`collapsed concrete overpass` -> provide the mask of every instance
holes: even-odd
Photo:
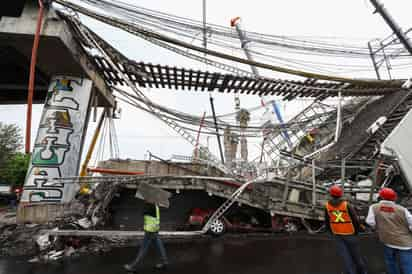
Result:
[[[52,9],[46,9],[40,39],[36,70],[36,79],[34,97],[34,103],[44,103],[51,79],[54,75],[61,75],[91,79],[93,83],[93,91],[97,98],[97,106],[114,106],[114,98],[105,82],[76,39],[66,22],[59,17]],[[8,3],[1,3],[0,20],[0,72],[3,76],[0,80],[0,104],[22,104],[26,103],[32,45],[36,28],[37,12],[37,1],[16,1],[12,4]]]

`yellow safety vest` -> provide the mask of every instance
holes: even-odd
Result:
[[[156,204],[156,217],[153,217],[149,215],[144,215],[144,231],[147,232],[158,232],[160,228],[160,211],[158,206]]]

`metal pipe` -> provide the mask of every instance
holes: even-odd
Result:
[[[233,19],[232,18],[231,25],[234,26],[239,36],[239,38],[241,42],[241,46],[248,60],[253,61],[253,58],[250,52],[248,47],[248,43],[250,42],[244,34],[244,33],[241,28],[239,23],[240,17],[237,17]],[[259,77],[260,75],[255,65],[250,65],[252,71],[255,76]]]
[[[381,79],[379,72],[379,69],[377,65],[375,57],[375,53],[373,51],[372,46],[370,41],[368,42],[368,46],[370,54],[370,55],[373,65],[378,81],[379,80]]]
[[[39,8],[37,20],[36,30],[33,43],[31,55],[30,70],[28,90],[27,103],[26,126],[26,132],[25,153],[30,155],[31,142],[32,108],[34,90],[35,82],[35,75],[37,56],[38,49],[42,24],[43,20],[43,16],[44,6],[42,0],[38,0]]]
[[[92,172],[104,174],[108,174],[123,175],[143,175],[146,174],[142,171],[134,171],[120,170],[114,169],[96,168],[87,168],[87,171]]]
[[[337,115],[336,128],[334,141],[337,142],[341,133],[342,125],[341,126],[342,119],[341,115],[342,111],[342,93],[340,92],[339,91],[338,96],[339,100],[338,103]]]
[[[203,45],[206,50],[207,48],[207,37],[206,20],[206,0],[203,0]]]
[[[379,171],[380,162],[381,161],[377,160],[375,162],[375,171],[374,169],[372,177],[371,179],[372,181],[369,193],[369,202],[368,200],[369,205],[371,205],[373,201],[373,197],[374,191],[377,186],[377,182],[376,181],[378,176],[377,175]]]
[[[84,161],[81,167],[80,176],[82,177],[87,176],[87,167],[89,163],[98,139],[104,119],[106,115],[106,110],[103,110],[100,117],[96,128],[93,136],[91,142],[89,149],[87,153]]]
[[[239,36],[239,38],[241,42],[241,46],[246,56],[248,61],[254,61],[254,60],[249,50],[248,43],[250,42],[247,38],[244,32],[242,31],[240,23],[240,17],[237,17],[231,20],[231,26],[235,28]],[[272,104],[276,116],[280,124],[282,129],[281,134],[284,138],[290,148],[292,148],[292,144],[289,137],[287,132],[284,127],[284,122],[278,104],[274,101],[273,100]],[[256,67],[257,66],[255,66],[251,64],[250,66],[253,73],[256,77],[259,77],[260,75]],[[270,110],[268,106],[265,105],[268,103],[264,101],[264,96],[261,96],[261,101],[263,106],[266,106],[266,110]]]
[[[315,163],[315,159],[313,159],[312,162],[312,210],[316,205],[316,172]]]
[[[346,160],[344,159],[342,159],[341,166],[341,179],[342,189],[344,189],[345,180],[345,176]]]
[[[199,129],[197,135],[195,148],[194,159],[196,160],[198,157],[198,151],[199,141],[201,130],[201,129],[203,126],[203,125],[205,118],[206,112],[204,112],[201,120],[200,123]]]
[[[370,0],[371,2],[374,6],[376,10],[375,12],[378,12],[396,35],[400,41],[408,51],[412,56],[412,44],[402,31],[401,27],[397,24],[393,18],[386,9],[383,4],[381,4],[379,0]]]
[[[224,164],[224,159],[222,147],[220,138],[219,131],[217,123],[217,119],[216,117],[214,105],[213,100],[213,98],[210,94],[210,101],[213,117],[216,131],[216,135],[218,143],[221,160],[222,164]]]

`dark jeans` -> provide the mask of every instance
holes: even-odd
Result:
[[[165,248],[161,240],[158,236],[158,233],[145,232],[143,241],[140,248],[136,258],[135,259],[132,263],[132,267],[135,267],[140,264],[142,260],[145,256],[147,253],[152,242],[154,241],[154,242],[164,264],[168,264],[168,259],[166,253]]]
[[[356,236],[347,236],[335,235],[335,238],[337,246],[338,252],[343,258],[346,271],[349,274],[366,274],[367,272],[366,265],[361,255],[360,250],[359,244]]]
[[[412,274],[412,249],[406,250],[401,250],[393,248],[386,246],[384,246],[384,257],[386,266],[388,273],[389,274],[401,274],[400,269],[402,269],[403,274]],[[398,262],[399,259],[399,264]]]

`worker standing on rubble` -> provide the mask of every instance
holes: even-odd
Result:
[[[137,266],[139,265],[146,254],[152,242],[155,242],[156,247],[162,259],[162,263],[156,264],[155,268],[160,269],[165,269],[168,265],[168,260],[164,246],[161,240],[158,235],[160,227],[160,211],[158,206],[150,203],[145,202],[144,207],[143,215],[144,221],[144,238],[143,240],[137,256],[133,262],[129,264],[124,265],[125,269],[130,272],[137,272]]]
[[[353,208],[349,204],[348,202],[342,199],[343,191],[341,187],[334,185],[328,190],[332,198],[326,203],[325,210],[325,219],[327,226],[335,238],[339,254],[343,257],[346,270],[347,273],[352,274],[367,274],[366,266],[362,258],[358,241],[356,236],[360,227],[357,215]]]
[[[389,274],[400,274],[400,269],[401,267],[404,274],[412,274],[412,215],[407,209],[395,203],[397,196],[396,192],[389,188],[382,188],[379,193],[381,200],[379,203],[370,206],[366,222],[370,226],[377,229],[380,241],[384,244],[384,258],[387,270]]]

